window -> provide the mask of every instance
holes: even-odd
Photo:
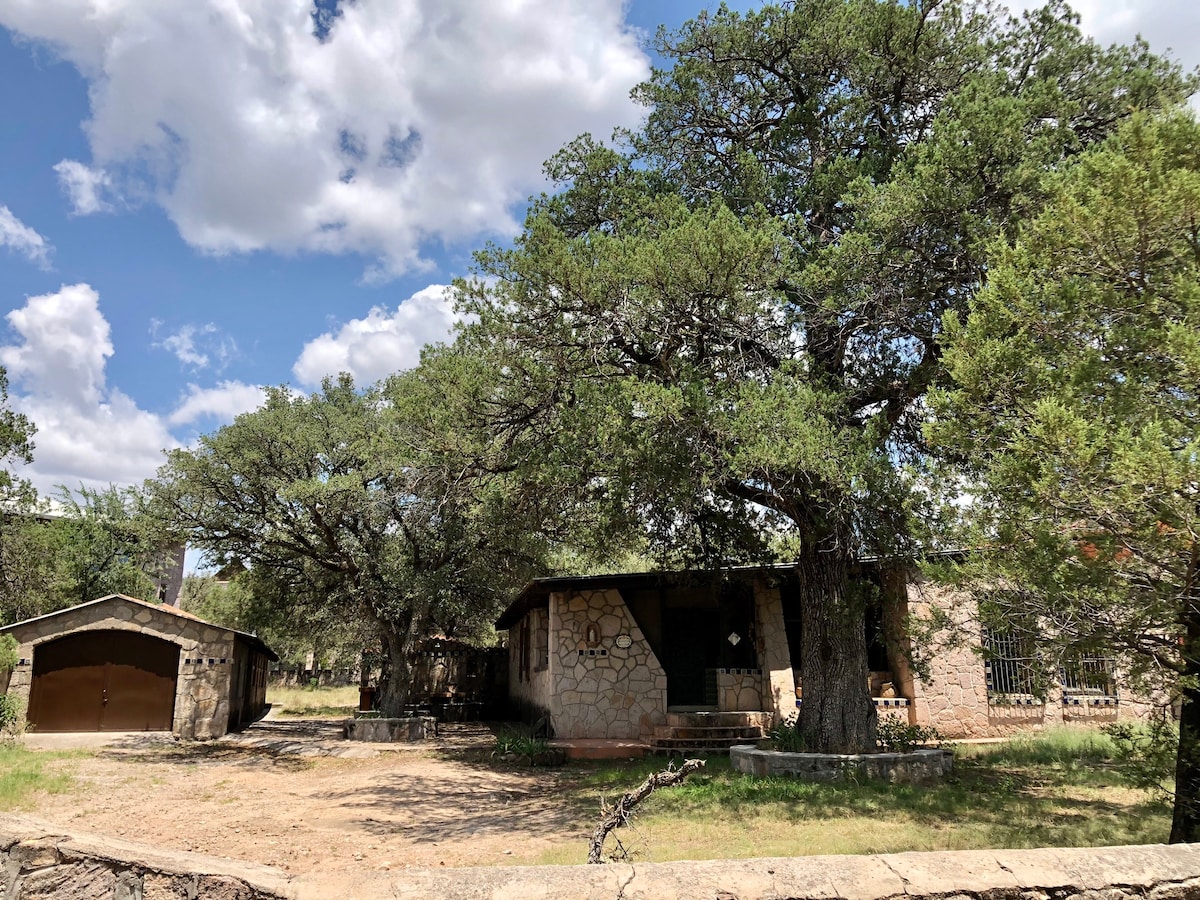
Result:
[[[1059,672],[1059,678],[1064,695],[1117,696],[1114,678],[1114,660],[1110,657],[1093,657],[1078,656],[1064,660]]]
[[[1040,665],[1027,638],[1009,632],[984,629],[983,644],[988,695],[1000,694],[1037,695],[1041,693],[1039,688]]]

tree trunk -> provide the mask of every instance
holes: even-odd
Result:
[[[1200,604],[1194,599],[1185,599],[1184,622],[1186,636],[1182,654],[1183,669],[1180,680],[1181,702],[1179,729],[1179,743],[1176,762],[1176,781],[1172,828],[1169,843],[1200,842]]]
[[[849,589],[851,557],[842,540],[826,550],[814,541],[806,541],[796,566],[800,584],[802,701],[799,718],[799,730],[808,748],[816,752],[855,753],[874,750],[877,716],[869,691],[864,602],[860,593]]]
[[[387,677],[379,684],[378,707],[382,717],[399,717],[403,711],[403,707],[409,704],[412,691],[411,662],[411,641],[408,629],[397,627],[396,623],[379,620],[379,625],[387,655]]]

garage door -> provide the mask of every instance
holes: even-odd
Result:
[[[41,644],[35,648],[28,720],[37,732],[87,731],[170,731],[172,727],[180,647],[174,643],[138,633],[123,631],[88,631]]]

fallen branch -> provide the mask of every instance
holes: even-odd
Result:
[[[605,809],[601,820],[594,830],[589,843],[588,864],[598,864],[603,862],[602,856],[605,840],[612,831],[627,824],[635,807],[657,789],[676,785],[682,782],[686,777],[704,767],[706,761],[698,759],[685,760],[679,769],[668,768],[664,771],[652,774],[637,788],[624,794],[614,805]]]

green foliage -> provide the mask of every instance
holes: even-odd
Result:
[[[783,752],[806,752],[808,748],[805,739],[798,726],[798,716],[794,715],[775,724],[767,731],[765,736],[771,743],[772,749]]]
[[[1200,728],[1186,723],[1200,715],[1200,594],[1200,429],[1200,256],[1195,223],[1200,217],[1200,122],[1183,110],[1157,115],[1137,114],[1102,144],[1046,177],[1051,202],[1011,240],[994,244],[988,284],[972,299],[969,317],[946,317],[946,367],[953,381],[930,398],[935,415],[927,434],[947,453],[957,489],[972,496],[964,542],[985,548],[957,565],[954,577],[981,595],[980,612],[988,624],[1016,634],[1043,656],[1048,671],[1082,658],[1113,657],[1142,690],[1180,691],[1185,732],[1178,746],[1183,777],[1176,795],[1176,840],[1200,837]]]
[[[470,439],[467,431],[445,427],[449,403],[433,365],[359,393],[347,375],[307,397],[280,388],[268,391],[265,406],[200,439],[194,449],[173,451],[150,488],[153,512],[168,530],[188,535],[189,544],[204,549],[213,561],[241,560],[248,568],[249,599],[238,611],[309,633],[310,648],[330,622],[373,630],[385,640],[392,679],[383,682],[381,709],[399,709],[409,684],[405,676],[416,641],[434,632],[468,638],[491,621],[508,592],[527,578],[539,548],[491,477],[472,477],[462,456],[446,443]],[[232,603],[230,595],[210,602]]]
[[[506,728],[497,735],[495,744],[494,755],[499,756],[510,753],[514,754],[519,757],[536,757],[546,753],[550,749],[546,739],[535,737],[523,730],[511,728]]]
[[[18,645],[14,637],[10,634],[6,634],[0,635],[0,670],[6,670],[11,671],[18,661]]]
[[[1121,764],[1123,773],[1130,784],[1139,788],[1161,790],[1164,797],[1170,795],[1178,756],[1179,734],[1178,727],[1164,716],[1152,717],[1146,724],[1123,722],[1114,723],[1104,726],[1103,730],[1116,748],[1116,757]]]
[[[23,719],[23,710],[19,701],[11,694],[0,694],[0,734],[11,737],[15,733]]]
[[[18,513],[4,518],[0,556],[7,560],[8,574],[0,588],[0,618],[9,623],[117,593],[153,601],[156,597],[153,578],[163,574],[177,550],[172,536],[156,529],[144,514],[142,494],[131,488],[90,489],[82,486],[73,492],[61,487],[51,502],[27,506]]]
[[[943,314],[961,311],[989,268],[986,249],[997,235],[1010,235],[1045,196],[1042,175],[1104,139],[1132,107],[1154,108],[1186,98],[1196,83],[1142,45],[1103,49],[1081,36],[1072,13],[1060,2],[1010,22],[985,5],[864,0],[805,0],[741,13],[722,7],[656,38],[656,49],[670,63],[634,92],[649,107],[648,122],[618,151],[581,137],[552,158],[546,170],[562,189],[531,203],[523,232],[510,248],[492,247],[478,256],[478,277],[455,285],[460,308],[471,320],[448,357],[475,361],[476,418],[499,467],[546,493],[601,546],[605,536],[637,534],[634,546],[665,566],[767,561],[775,548],[795,548],[809,635],[836,633],[839,647],[808,647],[802,678],[824,701],[801,709],[800,725],[812,742],[872,747],[866,724],[862,612],[848,595],[851,561],[864,552],[900,561],[915,554],[942,514],[931,498],[923,424],[926,392],[942,379]]]
[[[876,735],[879,748],[887,752],[908,753],[916,749],[941,746],[943,739],[939,731],[934,727],[907,723],[891,717],[881,719],[877,727]]]

